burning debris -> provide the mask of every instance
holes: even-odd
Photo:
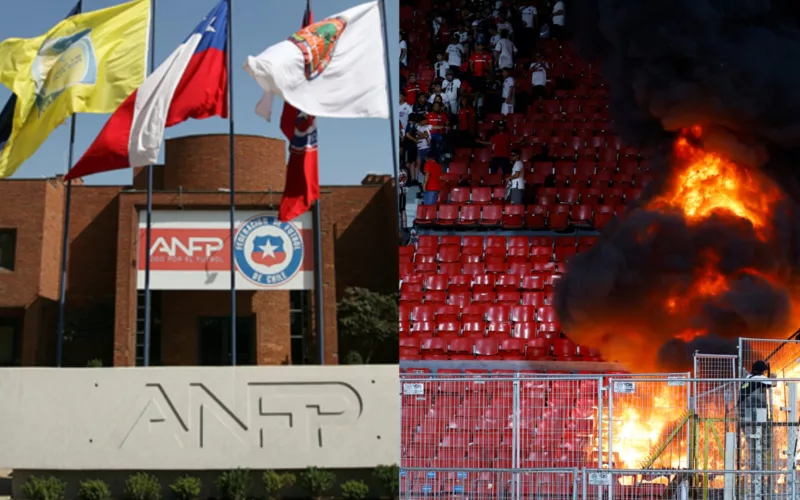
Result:
[[[693,351],[728,353],[737,337],[784,337],[796,328],[800,261],[800,188],[791,174],[800,141],[800,73],[800,35],[798,10],[787,2],[760,0],[681,0],[665,2],[582,0],[571,8],[582,43],[603,59],[603,71],[611,79],[612,111],[619,134],[631,144],[653,152],[655,181],[648,187],[638,205],[608,228],[595,248],[570,260],[568,272],[558,285],[555,306],[565,329],[577,342],[602,346],[605,358],[622,361],[635,370],[689,369]]]

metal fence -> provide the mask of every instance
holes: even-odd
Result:
[[[798,499],[796,471],[767,471],[717,470],[653,470],[641,469],[619,470],[585,469],[581,472],[581,499],[612,499],[623,500],[666,499],[713,499],[736,500]]]
[[[503,373],[494,375],[402,375],[402,466],[406,473],[404,492],[415,495],[458,494],[453,488],[471,488],[469,498],[479,498],[490,489],[491,498],[570,498],[574,490],[561,488],[563,476],[544,494],[526,495],[528,479],[516,481],[523,470],[533,475],[574,470],[647,471],[648,477],[655,475],[672,477],[646,487],[647,480],[637,479],[635,488],[613,482],[613,488],[621,487],[622,498],[661,498],[672,493],[669,485],[682,481],[687,485],[668,498],[696,498],[682,495],[684,491],[707,491],[700,498],[716,498],[721,470],[737,470],[734,494],[753,484],[770,494],[786,494],[785,483],[794,487],[798,450],[798,379],[689,378],[689,374],[633,375],[571,375]],[[603,493],[594,483],[586,494]],[[721,360],[699,362],[713,367]],[[771,497],[736,496],[730,498],[780,498]],[[696,471],[702,471],[702,479],[695,478]]]
[[[759,360],[768,361],[772,373],[782,378],[800,377],[800,340],[757,339],[753,338],[739,338],[739,376],[743,376],[749,372],[754,362]]]

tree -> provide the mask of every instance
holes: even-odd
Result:
[[[357,287],[352,287],[345,290],[344,296],[338,305],[338,327],[340,335],[354,340],[355,345],[362,355],[365,364],[369,364],[372,357],[378,347],[386,344],[396,347],[399,340],[398,323],[398,299],[397,294],[384,294]]]

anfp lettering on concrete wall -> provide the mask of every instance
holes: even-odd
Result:
[[[151,288],[158,290],[230,290],[231,248],[229,212],[225,211],[191,210],[156,210],[152,215],[150,255]],[[289,222],[280,222],[275,212],[238,211],[233,242],[237,290],[307,290],[313,288],[313,225],[310,213],[304,214]],[[143,210],[140,214],[137,287],[143,290],[146,264],[146,215]]]
[[[319,467],[364,468],[399,462],[399,429],[398,366],[328,367],[280,367],[36,369],[0,369],[0,468],[47,470],[93,469],[97,470],[156,469],[172,470],[245,468],[264,469]]]

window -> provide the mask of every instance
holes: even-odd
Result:
[[[21,329],[21,320],[17,318],[0,318],[0,366],[15,366],[19,364],[18,353],[18,342]]]
[[[232,360],[231,351],[231,322],[230,317],[218,317],[216,318],[200,318],[198,328],[198,345],[199,349],[198,364],[202,366],[225,366],[230,365]],[[237,317],[237,365],[256,365],[255,346],[255,323],[253,315],[244,317]]]
[[[310,308],[309,292],[302,290],[292,290],[290,293],[290,326],[291,348],[291,364],[296,365],[303,365],[309,363],[308,343],[308,338],[310,327],[310,320],[309,316]]]
[[[0,269],[4,269],[13,271],[15,267],[16,235],[16,229],[0,229]]]

